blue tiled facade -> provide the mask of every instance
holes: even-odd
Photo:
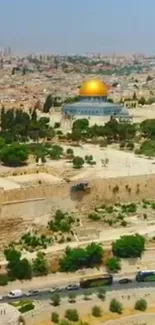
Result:
[[[62,108],[62,113],[69,116],[113,116],[118,117],[131,118],[129,114],[127,109],[122,106],[118,104],[113,104],[106,101],[108,99],[105,97],[93,97],[89,98],[85,97],[84,98],[80,98],[79,102],[78,102],[71,104],[65,104]]]

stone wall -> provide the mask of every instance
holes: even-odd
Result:
[[[81,205],[82,210],[88,204],[87,208],[91,208],[98,204],[103,203],[125,202],[142,200],[144,198],[149,198],[155,199],[155,175],[146,175],[122,177],[117,178],[101,179],[97,179],[89,182],[91,189],[90,194],[81,197],[78,202],[75,196],[73,199],[78,207]],[[78,181],[74,182],[49,185],[32,186],[20,189],[14,189],[6,191],[0,189],[0,198],[1,208],[5,205],[12,205],[25,202],[28,206],[30,202],[37,201],[38,199],[43,200],[46,198],[51,198],[51,200],[54,198],[61,201],[67,199],[73,200],[70,196],[70,189],[72,185],[78,183]]]
[[[84,194],[71,196],[70,189],[73,183],[64,183],[55,185],[33,186],[20,189],[15,189],[7,191],[0,189],[0,244],[3,245],[7,241],[13,241],[19,239],[22,233],[29,230],[34,229],[35,225],[41,226],[47,224],[48,221],[58,208],[64,211],[73,211],[79,213],[79,215],[84,217],[86,215],[96,206],[104,203],[112,204],[115,202],[121,202],[140,201],[144,198],[155,199],[155,175],[126,177],[104,179],[97,179],[90,182],[91,192],[85,195]]]

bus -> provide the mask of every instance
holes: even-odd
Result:
[[[145,271],[139,271],[136,275],[136,281],[139,282],[151,282],[155,281],[155,270],[149,270]]]
[[[110,274],[104,274],[106,275],[101,275],[100,277],[100,275],[88,277],[83,279],[81,279],[80,283],[80,287],[83,288],[88,288],[99,287],[107,285],[112,285],[113,283],[113,276]]]

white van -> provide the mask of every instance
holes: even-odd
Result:
[[[19,289],[15,289],[17,290],[14,290],[10,292],[9,291],[8,298],[19,298],[23,296],[23,294],[21,290]]]

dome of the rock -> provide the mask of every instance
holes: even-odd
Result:
[[[104,82],[102,80],[98,79],[92,79],[83,83],[80,89],[79,94],[80,96],[85,97],[106,97],[108,94],[108,89]]]

